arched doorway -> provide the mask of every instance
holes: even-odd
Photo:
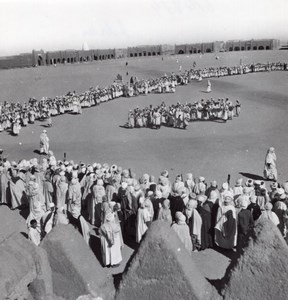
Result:
[[[70,58],[67,58],[67,63],[70,63]]]
[[[148,56],[151,56],[151,52],[148,52]]]
[[[270,47],[268,46],[266,46],[266,50],[270,50]]]
[[[80,62],[83,62],[83,57],[80,57]]]
[[[58,58],[57,61],[58,64],[62,63],[61,62],[60,58]]]
[[[255,46],[254,45],[253,50],[257,50],[257,46]]]
[[[65,58],[62,59],[62,64],[65,64],[66,62]]]
[[[206,51],[206,53],[211,53],[213,51],[209,48],[207,48]]]
[[[242,46],[241,49],[241,51],[244,51],[245,49],[246,48]]]
[[[240,51],[240,49],[237,45],[235,48],[234,46],[234,51]]]
[[[264,50],[264,46],[259,46],[258,50]]]
[[[232,47],[229,47],[229,50],[230,52],[234,50],[233,49]]]
[[[130,53],[130,57],[133,57],[133,53]]]
[[[57,62],[57,60],[55,59],[53,59],[54,64],[58,63]]]
[[[178,54],[184,54],[184,52],[181,48],[178,52]]]
[[[38,55],[38,66],[44,65],[43,64],[43,59],[41,55]]]
[[[194,49],[194,54],[197,54],[197,49]]]

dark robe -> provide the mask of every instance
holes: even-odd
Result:
[[[211,210],[209,205],[205,203],[204,202],[203,206],[198,206],[198,208],[197,209],[202,219],[201,236],[201,250],[204,250],[213,246],[213,245],[211,242],[210,231],[211,233]]]
[[[238,214],[237,220],[238,224],[238,230],[237,243],[237,247],[238,249],[242,249],[247,243],[250,229],[252,228],[254,223],[251,211],[247,209],[241,209],[239,213]]]
[[[250,203],[248,207],[246,208],[251,211],[254,222],[255,221],[259,218],[262,213],[259,205],[255,203]]]
[[[185,208],[185,204],[183,200],[180,196],[173,196],[170,194],[168,198],[170,201],[170,208],[173,222],[174,220],[175,222],[175,215],[177,211],[183,212]]]
[[[216,202],[214,203],[208,200],[204,203],[210,207],[210,208],[211,226],[209,232],[209,247],[213,248],[215,244],[214,240],[215,232],[214,228],[216,224],[218,208],[219,208],[219,204]]]

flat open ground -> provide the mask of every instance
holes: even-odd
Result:
[[[47,129],[51,141],[50,145],[57,158],[63,159],[63,152],[67,152],[67,159],[76,161],[108,163],[115,163],[125,168],[129,167],[136,172],[139,177],[145,172],[158,177],[162,169],[168,169],[173,179],[176,174],[190,172],[197,176],[203,175],[210,182],[213,178],[220,182],[225,181],[230,172],[233,184],[240,172],[262,176],[265,153],[270,146],[275,146],[278,159],[279,181],[288,180],[288,138],[287,134],[288,124],[287,112],[288,96],[288,72],[270,72],[211,79],[212,92],[208,94],[204,93],[208,81],[193,82],[187,86],[178,86],[175,94],[155,94],[130,98],[120,98],[83,111],[80,116],[66,115],[53,118],[53,127]],[[65,65],[0,71],[0,100],[27,101],[29,97],[56,96],[75,90],[77,94],[95,85],[102,87],[112,83],[118,73],[128,80],[132,74],[141,79],[161,76],[165,73],[177,72],[180,64],[183,70],[190,68],[195,60],[198,67],[225,65],[229,66],[248,62],[268,62],[287,61],[288,53],[284,51],[217,53],[220,59],[216,60],[214,54],[164,57],[163,61],[158,57],[135,59],[128,59],[129,65],[125,67],[126,60],[118,60],[85,64]],[[194,122],[185,130],[162,127],[160,130],[143,129],[127,129],[120,127],[126,123],[128,110],[137,106],[141,108],[150,104],[156,105],[164,101],[169,105],[173,103],[199,100],[206,97],[221,98],[227,97],[233,101],[239,99],[242,105],[242,112],[240,116],[225,124],[216,122]],[[44,124],[38,122],[22,129],[18,137],[11,136],[6,132],[0,134],[0,145],[11,160],[27,159],[37,156],[33,151],[39,148],[39,137]],[[126,77],[126,70],[130,75]]]

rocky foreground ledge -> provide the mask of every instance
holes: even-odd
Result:
[[[54,228],[38,247],[34,246],[25,236],[25,232],[21,232],[25,226],[25,221],[17,212],[5,207],[0,207],[0,224],[1,228],[0,241],[0,299],[56,300],[65,299],[78,300],[125,299],[193,299],[198,300],[217,299],[262,300],[269,299],[286,300],[288,293],[288,246],[277,228],[269,220],[263,221],[256,225],[247,246],[241,254],[230,258],[211,249],[190,255],[176,235],[166,224],[160,221],[153,222],[140,246],[128,263],[122,276],[121,282],[115,288],[114,279],[102,266],[81,236],[71,225],[60,225]]]

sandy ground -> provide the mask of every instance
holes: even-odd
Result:
[[[226,181],[227,174],[231,174],[232,183],[240,176],[238,172],[262,176],[264,159],[268,147],[275,146],[278,157],[278,168],[280,182],[288,179],[287,137],[285,133],[287,126],[287,84],[288,72],[272,72],[211,79],[212,91],[208,96],[205,92],[207,82],[193,82],[187,86],[178,86],[175,94],[166,94],[143,96],[132,98],[120,98],[83,111],[81,116],[68,115],[53,118],[53,127],[47,130],[51,141],[50,146],[58,158],[62,159],[65,151],[69,160],[88,162],[115,163],[125,168],[129,167],[136,172],[139,177],[145,172],[157,177],[164,168],[170,172],[172,181],[176,174],[191,172],[196,176],[205,176],[208,182],[214,179],[220,182]],[[118,70],[125,68],[123,60],[104,63],[81,65],[74,65],[17,70],[0,71],[0,77],[6,76],[1,83],[2,87],[6,83],[6,87],[0,90],[1,100],[9,92],[15,99],[20,93],[36,96],[61,94],[59,84],[63,95],[68,89],[67,83],[74,83],[76,92],[80,90],[79,84],[89,88],[91,77],[97,82],[111,82]],[[127,122],[127,114],[130,108],[144,107],[150,104],[156,105],[164,101],[168,104],[205,99],[209,97],[218,98],[228,97],[233,101],[239,99],[242,104],[242,115],[225,124],[216,122],[192,122],[186,131],[167,127],[157,131],[149,129],[126,129],[121,126]],[[34,157],[39,145],[39,136],[46,123],[37,123],[22,129],[18,137],[11,136],[5,132],[1,134],[0,147],[4,148],[10,160]],[[151,58],[151,64],[145,63],[145,59],[129,60],[129,72],[142,77],[159,76],[170,67],[171,71],[182,62],[188,65],[194,57],[181,56],[177,65],[176,58]],[[284,52],[259,52],[260,58],[255,60],[255,52],[249,53],[255,61],[272,61],[272,57],[262,58],[263,54],[275,56],[274,61],[284,60]],[[240,57],[245,57],[245,53],[227,53],[228,59],[222,52],[222,64],[232,65],[238,62]],[[201,58],[196,55],[197,64],[220,64],[219,60],[215,60],[214,55],[205,55]],[[29,82],[31,73],[36,74],[38,71],[42,78],[33,83]],[[15,89],[10,79],[14,73]],[[31,87],[35,88],[35,94],[31,92]],[[158,66],[160,71],[155,71]],[[65,72],[65,77],[60,78]]]
[[[145,172],[159,177],[161,170],[168,169],[172,181],[178,173],[192,172],[196,177],[203,176],[210,182],[215,179],[220,183],[226,180],[227,174],[231,174],[232,185],[239,176],[245,178],[263,175],[264,158],[268,147],[275,146],[278,159],[279,181],[288,180],[288,137],[286,131],[288,127],[287,111],[288,97],[288,72],[271,72],[221,78],[211,78],[212,92],[208,94],[204,93],[208,81],[192,83],[184,87],[178,86],[175,94],[152,95],[117,99],[93,108],[83,110],[83,114],[78,116],[68,115],[53,118],[53,128],[47,128],[51,147],[57,158],[62,159],[65,151],[68,160],[117,164],[135,171],[139,177]],[[172,71],[177,72],[180,64],[184,70],[192,66],[193,61],[197,62],[197,67],[239,64],[240,59],[244,62],[287,61],[287,51],[265,51],[263,52],[219,53],[220,59],[215,61],[215,55],[193,56],[178,56],[178,64],[175,57],[143,59],[129,60],[129,67],[125,67],[126,60],[62,66],[0,71],[0,99],[25,101],[30,97],[54,96],[63,94],[70,90],[75,90],[79,93],[97,84],[102,87],[112,82],[118,72],[125,77],[126,71],[141,78],[157,77]],[[194,122],[185,130],[162,127],[160,130],[143,129],[126,129],[122,127],[126,122],[129,109],[159,104],[164,101],[168,104],[211,98],[227,97],[233,101],[239,99],[242,105],[241,116],[225,124],[216,122]],[[4,149],[9,160],[29,159],[38,155],[33,152],[39,148],[39,136],[46,123],[37,122],[22,129],[18,137],[11,136],[6,132],[0,134],[0,147]],[[217,253],[207,255],[214,263],[221,262],[213,268],[207,266],[206,274],[208,279],[219,281],[230,261],[224,258],[219,261]],[[107,276],[121,273],[134,250],[125,245],[123,252],[123,263],[119,268],[107,269]],[[119,280],[119,275],[115,275],[115,281]]]

